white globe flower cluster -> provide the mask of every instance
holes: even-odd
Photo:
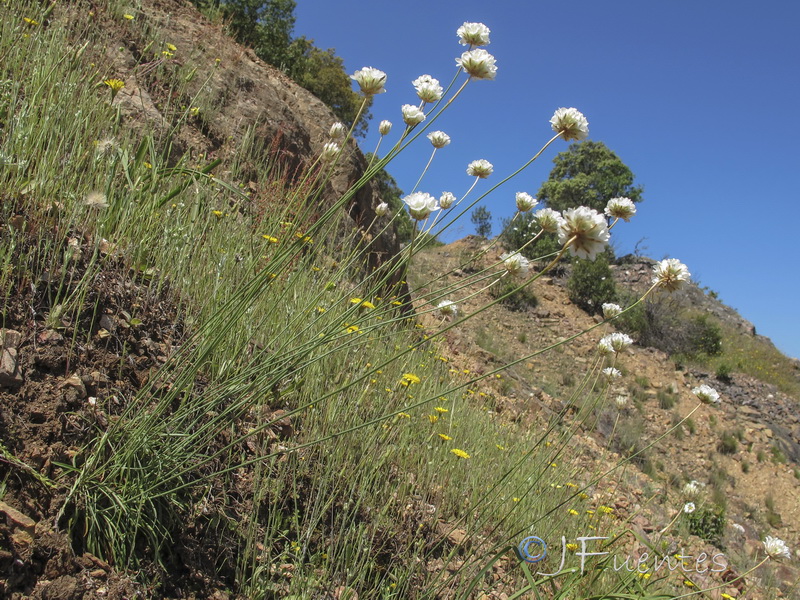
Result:
[[[426,74],[415,79],[412,83],[421,101],[427,103],[436,102],[441,99],[443,93],[443,89],[438,80]]]
[[[407,206],[411,217],[419,221],[426,219],[433,212],[440,209],[440,206],[435,198],[429,194],[422,192],[415,192],[405,197],[403,201]]]
[[[500,258],[506,271],[512,275],[527,275],[530,269],[530,262],[528,259],[518,252],[512,253],[503,253]]]
[[[699,386],[692,389],[692,393],[701,401],[708,404],[721,404],[720,394],[713,388],[705,384]]]
[[[598,348],[601,354],[607,355],[619,353],[632,344],[633,342],[632,338],[626,334],[617,332],[604,336],[598,344]]]
[[[610,236],[605,218],[595,210],[582,206],[564,211],[562,220],[558,229],[558,238],[561,245],[569,244],[570,255],[592,260],[605,249]]]

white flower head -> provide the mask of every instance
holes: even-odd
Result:
[[[615,398],[615,402],[618,408],[623,408],[627,403],[627,399],[625,396],[619,395]]]
[[[338,154],[341,150],[339,146],[336,142],[327,142],[323,147],[320,157],[323,162],[329,162],[333,160]]]
[[[444,191],[439,199],[439,204],[442,209],[449,209],[456,201],[455,195],[450,192]]]
[[[618,369],[611,367],[607,367],[602,370],[602,373],[610,380],[620,378],[622,374]]]
[[[563,214],[563,220],[560,224],[558,231],[559,242],[563,245],[572,240],[569,247],[571,255],[592,260],[605,249],[610,236],[605,218],[595,210],[583,206],[566,210]]]
[[[553,233],[557,232],[563,220],[561,213],[550,208],[543,208],[534,213],[534,218],[541,229],[546,232]]]
[[[518,252],[512,253],[503,253],[500,258],[503,262],[503,265],[506,271],[512,275],[520,274],[524,276],[530,271],[530,262],[528,259]]]
[[[458,310],[458,306],[453,302],[448,300],[444,300],[437,305],[437,308],[443,316],[450,316],[454,317],[457,316]]]
[[[602,306],[603,315],[605,319],[611,319],[619,315],[623,311],[619,305],[612,303],[603,303]]]
[[[436,199],[429,194],[422,192],[415,192],[405,197],[403,200],[408,207],[410,215],[416,220],[425,220],[433,211],[441,209]]]
[[[380,124],[379,125],[379,133],[382,135],[386,135],[391,131],[392,125],[391,121],[387,120],[382,120]]]
[[[701,401],[708,404],[718,404],[721,402],[719,393],[713,388],[705,384],[699,386],[692,389],[692,393]]]
[[[778,538],[767,536],[763,543],[765,552],[770,558],[777,559],[783,558],[788,559],[792,557],[789,549],[785,542]]]
[[[619,197],[610,199],[604,211],[606,215],[610,217],[623,219],[624,221],[628,222],[632,216],[637,212],[633,201],[628,198],[622,197]]]
[[[375,212],[378,217],[381,217],[389,213],[390,207],[386,202],[381,202],[375,207]]]
[[[692,480],[683,487],[683,494],[688,497],[693,498],[697,498],[702,492],[704,486],[705,485],[695,480]]]
[[[598,348],[602,354],[611,354],[620,352],[633,343],[632,338],[626,334],[620,333],[613,333],[605,336],[599,341]]]
[[[344,124],[340,122],[335,122],[331,127],[329,131],[329,137],[335,140],[343,138],[347,134],[347,130]]]
[[[560,133],[565,141],[574,140],[579,141],[585,139],[588,135],[588,122],[582,113],[574,108],[562,108],[556,110],[550,121],[552,128],[555,132]]]
[[[529,194],[525,192],[517,192],[515,196],[516,203],[517,209],[521,212],[525,212],[529,211],[535,207],[539,202]]]
[[[107,208],[109,205],[107,201],[106,195],[101,192],[97,191],[92,191],[85,196],[84,203],[85,205],[91,208],[98,209]]]
[[[495,79],[497,68],[495,64],[495,58],[485,50],[480,48],[464,52],[461,57],[456,59],[456,64],[474,79]]]
[[[402,105],[402,113],[404,122],[410,126],[414,126],[424,121],[426,117],[423,111],[416,106],[408,104]]]
[[[445,132],[441,131],[432,131],[427,136],[431,142],[435,149],[439,149],[444,147],[449,144],[451,140],[449,136]]]
[[[654,265],[654,275],[652,283],[656,284],[671,292],[677,290],[684,282],[688,281],[691,276],[686,266],[677,259],[665,259]]]
[[[116,150],[117,146],[116,140],[112,137],[106,137],[96,142],[96,151],[98,156],[104,156],[108,155],[112,153]]]
[[[683,512],[687,514],[691,514],[692,513],[696,510],[696,505],[692,502],[688,502],[684,505],[683,510]]]
[[[384,86],[386,81],[386,73],[375,68],[371,67],[364,67],[352,74],[351,79],[355,80],[358,84],[362,93],[369,96],[385,92]]]
[[[443,89],[438,80],[426,74],[419,77],[412,82],[412,84],[415,88],[418,96],[425,103],[436,102],[441,99],[443,93]]]
[[[457,33],[459,37],[459,44],[466,46],[484,46],[490,43],[489,37],[490,33],[490,29],[482,23],[476,23],[466,22],[458,28]]]
[[[493,171],[493,165],[485,159],[479,159],[471,162],[468,166],[466,171],[468,175],[478,177],[483,179],[489,177]]]

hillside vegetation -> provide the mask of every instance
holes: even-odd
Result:
[[[468,239],[446,247],[426,243],[434,220],[445,225],[480,202],[480,192],[442,212],[434,199],[417,195],[406,203],[414,223],[411,242],[401,248],[394,227],[409,220],[381,207],[380,181],[390,160],[427,129],[410,114],[386,136],[383,153],[367,161],[321,102],[233,42],[186,3],[150,0],[138,4],[78,1],[66,4],[11,2],[0,7],[0,288],[3,292],[0,383],[0,595],[12,598],[520,598],[671,598],[705,589],[710,597],[792,597],[798,572],[769,534],[798,547],[798,428],[788,396],[735,372],[718,385],[710,373],[679,369],[661,353],[635,346],[615,330],[613,318],[593,317],[573,304],[550,268],[584,243],[593,251],[598,243],[576,228],[553,255],[529,262],[498,243]],[[658,281],[624,307],[626,313],[684,283],[681,268],[647,270]],[[450,99],[467,103],[469,84],[492,66],[477,53],[454,76]],[[555,118],[553,143],[586,137],[576,110]],[[701,403],[693,389],[706,382],[723,387],[723,403]],[[690,563],[725,555],[723,569],[677,568]],[[768,416],[750,400],[769,390]],[[428,116],[447,109],[447,101],[422,104]]]

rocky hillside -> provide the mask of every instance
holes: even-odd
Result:
[[[690,586],[713,587],[707,598],[797,598],[798,562],[768,564],[747,574],[766,535],[781,537],[794,550],[800,546],[800,428],[796,368],[733,311],[691,285],[674,298],[682,310],[710,315],[723,327],[725,352],[710,362],[676,361],[659,350],[634,344],[618,358],[619,377],[600,395],[596,344],[609,328],[570,302],[563,277],[544,275],[528,291],[460,323],[425,303],[445,284],[455,287],[461,316],[480,310],[500,294],[471,277],[497,261],[502,249],[475,237],[420,252],[396,298],[367,298],[348,293],[353,279],[324,250],[299,252],[283,265],[295,287],[265,267],[280,240],[252,227],[251,215],[286,208],[285,188],[302,187],[305,170],[324,147],[334,116],[319,100],[258,59],[181,0],[143,0],[133,9],[97,2],[56,3],[40,22],[14,15],[25,31],[67,31],[69,44],[57,64],[74,61],[121,132],[131,144],[117,156],[132,170],[110,176],[135,214],[152,180],[134,173],[154,166],[131,155],[154,132],[153,146],[170,141],[166,167],[215,165],[214,178],[248,192],[245,209],[168,213],[200,238],[182,277],[164,275],[183,245],[155,267],[117,239],[103,239],[94,228],[103,201],[87,208],[82,189],[58,190],[78,207],[71,222],[60,203],[20,176],[0,192],[4,208],[0,233],[6,289],[0,348],[0,598],[287,598],[454,598],[475,577],[470,599],[509,600],[525,582],[514,550],[479,573],[473,557],[517,534],[501,530],[505,521],[526,521],[554,494],[575,492],[588,528],[598,512],[635,532],[627,547],[641,555],[644,540],[667,554],[725,553],[729,566],[717,577],[698,572]],[[206,301],[226,287],[244,281],[264,284],[263,328],[245,321],[245,334],[228,340],[228,321],[220,336],[249,370],[235,371],[227,355],[183,372],[183,358],[204,342],[195,305]],[[153,504],[138,503],[137,475],[157,473],[168,457],[164,447],[196,431],[211,432],[189,466],[169,464],[163,473],[181,472],[180,485]],[[367,165],[353,142],[322,191],[323,203],[337,200],[358,180]],[[369,236],[362,228],[376,220],[377,190],[369,184],[352,197],[341,231]],[[634,293],[649,282],[651,261],[633,258],[615,267],[615,279]],[[130,453],[132,463],[114,463],[130,424],[158,427],[176,414],[176,427],[140,432],[146,443]],[[390,230],[377,239],[370,258],[374,266],[400,249]],[[140,209],[146,218],[137,235],[164,226],[164,203]],[[720,406],[701,405],[691,390],[702,383],[716,387],[723,397]],[[682,530],[663,535],[690,498],[698,507]],[[544,460],[552,431],[570,443],[557,462]],[[242,147],[256,148],[268,156],[275,177],[266,178]],[[307,351],[276,355],[290,328]],[[305,373],[295,370],[329,337],[335,341]],[[372,361],[400,341],[405,349],[380,369]],[[101,138],[85,154],[91,167],[106,161]],[[99,81],[113,78],[125,83],[109,101]],[[419,313],[396,315],[407,288]],[[117,537],[89,528],[88,514],[109,527]],[[350,321],[317,324],[340,308]],[[517,477],[522,493],[505,495],[502,486]],[[239,235],[250,243],[231,252],[225,244]],[[84,476],[84,500],[67,502]],[[558,581],[545,592],[546,597],[564,597]],[[155,514],[157,523],[149,533],[139,520]],[[335,403],[317,400],[342,385]],[[579,515],[552,501],[564,520]],[[187,294],[193,276],[209,283]],[[518,468],[513,446],[530,461]],[[472,442],[471,454],[448,443]],[[86,465],[123,464],[106,472]],[[279,373],[264,374],[256,357]],[[157,474],[147,490],[162,492]],[[58,155],[58,175],[70,165]],[[196,412],[179,413],[200,398]],[[188,205],[202,194],[189,188]],[[181,381],[187,393],[170,396]],[[416,402],[432,392],[430,407]],[[284,221],[270,224],[283,235]]]
[[[797,398],[784,393],[776,385],[737,371],[722,379],[703,367],[678,365],[663,351],[634,344],[618,362],[623,377],[614,381],[605,405],[597,410],[595,425],[584,428],[580,454],[597,457],[596,470],[614,462],[613,456],[632,456],[632,469],[613,483],[615,506],[630,515],[642,534],[653,537],[685,498],[681,491],[688,481],[701,482],[707,502],[725,509],[716,540],[690,537],[679,542],[695,549],[713,547],[729,556],[742,557],[752,553],[766,534],[789,540],[793,549],[800,543],[800,505],[796,500],[800,487],[800,415]],[[493,370],[589,328],[599,320],[571,303],[566,290],[567,273],[560,277],[544,277],[533,284],[527,307],[497,305],[449,333],[447,340],[455,361],[473,370]],[[600,329],[507,369],[509,382],[494,387],[497,411],[510,420],[536,428],[581,396],[582,380],[596,358],[597,341],[607,331]],[[428,281],[435,273],[466,264],[476,269],[498,261],[501,251],[482,238],[470,237],[452,244],[427,251],[417,261],[418,281]],[[732,310],[691,283],[676,294],[676,300],[689,309],[705,311],[744,335],[755,336],[754,328]],[[648,288],[654,261],[643,258],[615,267],[615,277],[621,285],[641,292]],[[692,389],[704,383],[717,389],[722,396],[719,408],[699,403]],[[796,597],[796,586],[800,571],[794,568],[779,572],[786,597]],[[492,299],[484,290],[462,304],[466,314]],[[740,585],[709,594],[716,599],[724,592],[736,598],[745,588]],[[473,285],[460,292],[465,297],[481,288]],[[477,265],[469,260],[489,249]],[[612,450],[612,458],[602,455],[601,449]],[[772,347],[770,340],[759,338],[767,348]],[[416,292],[422,295],[431,290],[421,287]],[[759,597],[753,589],[747,597]]]

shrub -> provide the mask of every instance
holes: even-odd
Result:
[[[726,520],[724,507],[713,505],[700,505],[696,510],[688,515],[689,529],[690,533],[696,535],[704,540],[721,548],[721,538],[723,533]]]
[[[725,363],[721,363],[716,370],[716,378],[720,381],[727,383],[730,383],[731,379],[730,375],[731,375],[732,370],[729,364]]]
[[[500,301],[501,303],[513,311],[524,311],[534,308],[538,305],[538,299],[531,290],[529,285],[521,289],[512,292],[519,284],[509,277],[504,277],[489,288],[490,296],[496,299],[500,298],[511,292],[509,296]]]
[[[739,442],[737,438],[733,433],[729,432],[724,432],[721,437],[720,442],[718,446],[719,452],[723,454],[731,454],[735,453],[738,449],[738,444]]]
[[[572,271],[567,286],[569,297],[572,302],[591,314],[601,313],[603,303],[616,302],[618,298],[616,288],[610,268],[610,251],[598,255],[594,261],[585,259],[575,258],[572,264]]]
[[[657,397],[659,404],[660,408],[667,410],[673,408],[676,403],[677,399],[676,395],[672,394],[667,390],[658,390]]]
[[[697,359],[719,355],[722,350],[722,334],[720,326],[706,315],[689,316],[680,308],[675,299],[664,295],[657,295],[634,307],[616,319],[615,323],[619,329],[633,336],[640,345],[657,348],[671,355],[680,363],[686,358]],[[630,304],[633,299],[626,297],[622,299],[622,304]]]

